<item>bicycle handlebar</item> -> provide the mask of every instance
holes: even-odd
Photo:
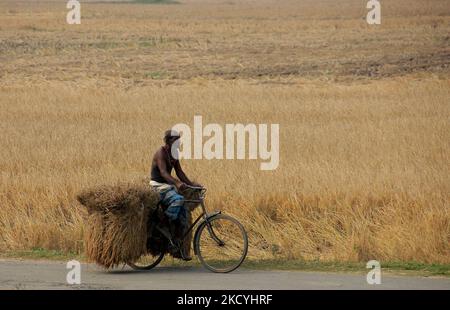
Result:
[[[206,188],[204,187],[195,186],[191,186],[186,184],[186,187],[191,189],[198,190],[206,190]]]

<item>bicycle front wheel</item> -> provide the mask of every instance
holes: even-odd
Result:
[[[230,216],[220,214],[207,220],[200,225],[194,241],[195,249],[201,263],[208,269],[214,272],[223,273],[231,272],[239,267],[246,257],[248,249],[248,239],[246,231],[240,222]]]

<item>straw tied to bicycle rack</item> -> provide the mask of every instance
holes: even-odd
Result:
[[[103,186],[83,191],[77,196],[77,200],[87,209],[86,219],[85,246],[85,254],[88,259],[108,269],[127,264],[137,270],[148,270],[158,265],[166,254],[175,255],[169,251],[170,236],[166,236],[159,228],[160,220],[163,216],[163,209],[159,203],[159,195],[151,190],[146,180],[136,183],[126,183],[110,186]],[[231,272],[240,266],[246,257],[248,245],[247,235],[243,226],[235,219],[220,212],[208,213],[204,200],[206,189],[193,187],[183,192],[188,210],[188,220],[190,228],[184,236],[183,242],[179,246],[189,255],[192,239],[195,253],[204,267],[214,272]],[[201,207],[201,214],[196,220],[192,222],[191,211],[197,207]]]

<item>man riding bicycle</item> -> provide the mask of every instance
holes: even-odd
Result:
[[[170,228],[170,235],[174,237],[175,246],[172,252],[174,256],[186,260],[191,260],[189,253],[179,246],[183,240],[179,240],[186,230],[188,225],[188,211],[185,206],[185,200],[181,192],[186,189],[187,185],[192,186],[201,187],[201,185],[191,181],[186,175],[182,169],[179,160],[175,158],[172,153],[172,148],[177,151],[177,145],[174,145],[180,137],[179,133],[173,130],[166,130],[164,137],[164,145],[157,150],[152,159],[151,172],[151,179],[150,184],[153,190],[159,193],[162,205],[166,208],[164,212]],[[174,168],[178,179],[170,174]]]

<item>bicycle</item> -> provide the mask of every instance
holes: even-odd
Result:
[[[184,234],[179,248],[185,246],[186,237],[191,231],[198,224],[194,234],[193,241],[194,254],[197,256],[203,266],[209,270],[218,273],[227,273],[235,270],[242,264],[246,257],[248,249],[248,239],[247,234],[242,224],[234,218],[219,211],[208,213],[204,202],[206,191],[205,187],[186,186],[198,195],[198,199],[185,200],[185,203],[191,204],[200,205],[202,212],[190,226]],[[149,232],[152,234],[147,243],[148,253],[135,262],[126,263],[135,270],[149,270],[157,266],[168,252],[169,244],[173,245],[171,237],[157,226],[159,221],[156,210],[149,218]],[[162,208],[161,203],[158,203],[158,208]]]

